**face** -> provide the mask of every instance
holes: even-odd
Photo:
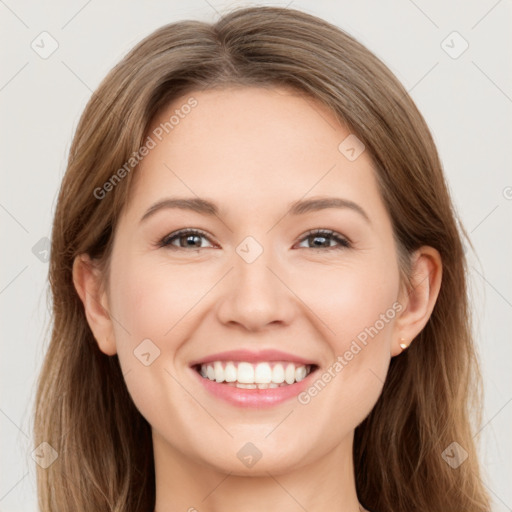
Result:
[[[396,336],[396,319],[401,308],[399,272],[391,222],[380,196],[369,155],[359,145],[328,109],[311,99],[284,88],[235,88],[192,93],[179,99],[160,113],[149,133],[151,146],[136,172],[130,199],[117,226],[110,266],[108,296],[115,346],[129,391],[138,409],[152,426],[155,449],[234,474],[278,474],[290,468],[304,466],[350,443],[355,427],[370,413],[382,390]],[[251,461],[261,456],[253,469]]]

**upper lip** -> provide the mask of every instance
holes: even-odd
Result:
[[[259,362],[265,362],[280,361],[291,362],[306,365],[316,365],[315,361],[310,360],[296,355],[277,350],[269,349],[265,350],[256,351],[244,350],[234,350],[221,352],[205,356],[199,359],[190,362],[190,366],[194,366],[200,364],[204,364],[216,361],[227,361],[250,362],[256,363]]]

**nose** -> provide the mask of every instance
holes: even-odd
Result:
[[[233,255],[232,263],[234,268],[223,282],[216,308],[218,320],[225,325],[237,326],[246,330],[256,332],[279,326],[290,325],[294,316],[298,310],[296,298],[287,282],[289,274],[282,265],[278,265],[270,249],[265,248],[260,256],[251,262],[237,253]]]

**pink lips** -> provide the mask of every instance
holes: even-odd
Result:
[[[301,381],[286,386],[264,389],[243,389],[210,380],[201,376],[197,370],[193,369],[193,373],[203,386],[213,396],[238,407],[267,408],[280,404],[297,396],[310,384],[316,371],[312,371],[308,376]],[[283,361],[306,365],[317,365],[314,361],[276,350],[264,350],[257,352],[253,352],[245,350],[235,350],[210,355],[190,363],[191,368],[196,368],[198,365],[216,361],[243,361],[253,363],[262,362]]]
[[[283,361],[306,365],[311,365],[316,364],[315,361],[310,360],[291,354],[276,350],[264,350],[256,352],[245,350],[234,350],[232,351],[227,351],[214,354],[205,357],[191,362],[189,366],[217,361],[244,361],[252,363],[262,362]]]

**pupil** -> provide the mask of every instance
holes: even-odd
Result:
[[[319,239],[323,240],[325,244],[326,238],[327,237],[316,235],[313,240],[315,241]],[[318,243],[314,242],[314,245],[319,246],[325,245],[322,243]]]
[[[196,239],[200,238],[196,235],[189,235],[186,237],[187,243],[187,245],[192,246],[190,245],[194,245],[194,240],[198,240]]]

